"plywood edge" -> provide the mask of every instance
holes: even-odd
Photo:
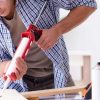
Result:
[[[63,88],[53,89],[41,90],[37,91],[33,91],[21,93],[21,95],[22,95],[26,98],[38,97],[43,96],[48,96],[60,94],[67,93],[65,94],[76,93],[84,91],[82,90],[88,85],[84,84],[81,84],[81,85],[69,87]]]

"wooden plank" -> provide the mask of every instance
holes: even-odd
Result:
[[[66,88],[52,89],[45,90],[35,91],[26,92],[20,93],[26,98],[31,98],[43,96],[48,96],[60,94],[67,93],[65,94],[76,93],[84,91],[82,90],[88,85],[86,84],[82,84],[78,86],[66,87]]]
[[[19,93],[15,90],[13,89],[8,89],[6,90],[5,90],[3,94],[0,98],[0,100],[28,100],[26,99]],[[1,93],[1,89],[0,91]]]
[[[30,97],[26,99],[31,100],[39,100],[39,98],[38,97],[34,97],[30,98]]]

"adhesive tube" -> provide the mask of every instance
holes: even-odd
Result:
[[[95,66],[92,70],[92,100],[100,100],[100,63],[98,63],[97,66]]]
[[[28,52],[25,51],[29,49],[26,48],[30,46],[30,39],[25,37],[23,38],[22,39],[20,43],[14,56],[10,64],[6,73],[5,74],[5,75],[7,78],[4,84],[4,86],[0,94],[1,97],[4,91],[8,86],[11,80],[10,76],[13,71],[14,73],[15,68],[16,68],[15,64],[16,58],[20,57],[24,57],[22,56]]]
[[[24,38],[20,41],[22,42],[20,43],[16,52],[11,62],[5,75],[6,76],[10,76],[12,72],[14,72],[16,66],[14,66],[15,64],[16,58],[21,57],[23,56],[24,52],[26,49],[27,45],[30,45],[28,44],[29,42],[29,38]]]

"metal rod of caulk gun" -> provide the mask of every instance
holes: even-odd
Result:
[[[14,62],[17,57],[22,57],[22,55],[23,53],[20,54],[19,52],[21,52],[23,50],[22,48],[23,48],[23,43],[22,43],[22,48],[19,48],[15,54],[13,59],[12,59],[12,61],[11,61],[12,63],[10,64],[12,67],[8,68],[8,71],[7,71],[9,76],[9,72],[15,68],[13,68]],[[7,88],[10,82],[11,82],[11,80],[10,77],[7,77],[7,80],[5,81],[4,86],[0,94],[1,97],[5,89],[7,89]],[[45,7],[46,7],[46,4],[47,4],[47,0],[45,2],[37,18],[37,17],[35,22],[34,25],[36,25]],[[24,41],[24,38],[23,41]],[[25,44],[24,44],[25,47]],[[19,45],[21,47],[21,46]],[[21,49],[19,50],[19,49]],[[20,51],[20,50],[22,50]],[[28,40],[27,40],[28,41]],[[26,42],[26,41],[25,41]],[[27,44],[26,44],[27,45]]]
[[[8,77],[4,84],[4,86],[0,94],[0,98],[1,97],[4,91],[8,86],[9,82],[10,84],[11,79]]]
[[[43,11],[47,4],[47,0],[46,0],[38,16],[35,21],[34,25],[36,25],[40,17],[43,12]]]

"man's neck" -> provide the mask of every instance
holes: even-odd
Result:
[[[3,17],[7,20],[9,20],[13,19],[14,15],[16,10],[12,10],[12,12],[10,12],[7,16]]]

